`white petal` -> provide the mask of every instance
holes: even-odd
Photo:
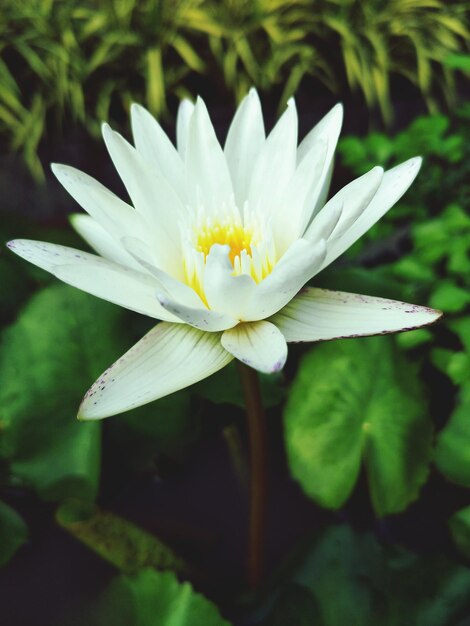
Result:
[[[204,309],[206,308],[200,296],[190,287],[184,283],[174,278],[156,266],[150,250],[144,243],[134,238],[127,237],[122,240],[124,247],[133,258],[144,268],[155,277],[157,283],[160,291],[173,300],[189,307]]]
[[[284,365],[287,358],[287,344],[282,334],[272,323],[264,321],[244,323],[224,332],[221,341],[224,348],[245,364],[263,373],[273,373],[279,371]]]
[[[385,172],[381,183],[376,193],[369,204],[355,222],[343,235],[331,242],[328,247],[328,254],[322,267],[326,267],[351,246],[385,214],[401,197],[413,182],[421,166],[422,158],[415,157]]]
[[[409,330],[433,323],[441,316],[441,312],[429,308],[382,298],[311,288],[305,288],[287,306],[270,319],[280,330],[288,342],[316,341],[339,338],[363,336]]]
[[[193,206],[202,205],[208,212],[219,213],[224,206],[228,208],[233,202],[233,189],[226,159],[217,138],[204,102],[199,97],[190,122],[186,162],[188,189],[188,196],[191,200]]]
[[[287,304],[305,284],[309,280],[316,274],[326,255],[326,246],[324,240],[314,244],[302,239],[293,244],[266,278],[257,285],[252,300],[244,307],[243,321],[261,320],[272,315]]]
[[[161,267],[174,271],[181,267],[180,240],[178,220],[184,209],[174,189],[159,173],[151,168],[137,151],[120,135],[112,130],[108,125],[103,124],[103,136],[110,155],[117,170],[123,181],[136,209],[148,222]]]
[[[180,155],[156,119],[143,107],[134,103],[131,107],[131,120],[134,142],[137,150],[170,184],[182,199],[186,202],[186,193],[184,165]]]
[[[164,294],[157,292],[157,298],[162,307],[183,322],[188,324],[193,327],[208,332],[218,332],[232,327],[238,324],[238,320],[228,315],[204,308],[194,308],[186,306],[179,302],[173,301]]]
[[[341,211],[337,224],[328,239],[329,245],[338,240],[356,221],[368,206],[374,197],[383,179],[383,169],[380,167],[374,167],[373,169],[350,183],[344,187],[334,196],[329,201],[314,219],[304,235],[305,239],[314,240],[317,238],[317,222],[329,218],[321,216],[329,216],[332,212],[335,216],[339,207]]]
[[[230,126],[224,149],[233,184],[236,203],[238,207],[243,207],[244,203],[247,198],[249,185],[254,165],[265,140],[265,132],[260,100],[256,90],[251,88],[249,93],[243,100],[238,109]]]
[[[209,305],[212,310],[227,314],[236,319],[241,319],[246,305],[253,296],[256,288],[256,284],[252,277],[244,274],[233,277],[233,269],[228,256],[230,247],[216,244],[211,247],[210,252],[206,259],[206,263],[204,275],[204,291]]]
[[[343,108],[341,104],[336,104],[306,136],[300,144],[297,153],[297,162],[300,163],[312,149],[322,137],[326,137],[328,148],[321,183],[318,188],[316,195],[311,197],[311,202],[308,208],[309,214],[313,216],[325,202],[327,196],[333,168],[333,159],[343,120]]]
[[[299,145],[297,152],[297,161],[300,163],[320,137],[328,137],[328,144],[331,157],[335,150],[341,129],[343,120],[343,107],[341,103],[338,103],[312,128]]]
[[[177,149],[184,161],[186,160],[187,140],[188,138],[190,121],[194,110],[194,104],[190,101],[185,99],[180,102],[177,114],[176,131]]]
[[[74,214],[70,216],[70,220],[73,227],[84,240],[101,256],[118,264],[130,267],[141,272],[141,268],[134,258],[128,254],[118,242],[110,236],[106,230],[95,220],[91,216],[83,214]]]
[[[298,166],[293,175],[282,196],[276,201],[272,224],[276,245],[276,251],[282,255],[292,242],[301,237],[309,221],[312,202],[312,197],[317,197],[323,184],[323,173],[327,151],[327,141],[319,140]]]
[[[330,206],[329,210],[321,210],[315,217],[308,230],[308,240],[315,243],[321,240],[328,241],[336,227],[337,226],[343,211],[344,205],[339,203]]]
[[[172,315],[160,306],[155,294],[156,284],[155,280],[150,276],[110,262],[100,257],[68,247],[38,241],[24,240],[14,240],[7,244],[12,251],[33,264],[52,273],[58,278],[71,285],[96,296],[137,312],[159,319],[179,322],[178,318]]]
[[[263,214],[269,215],[286,187],[295,170],[296,162],[297,129],[298,123],[295,103],[291,99],[286,110],[280,118],[266,140],[255,163],[248,194],[250,210]]]
[[[80,407],[78,418],[86,420],[99,419],[120,413],[157,399],[191,385],[216,372],[229,363],[233,357],[221,346],[219,334],[202,332],[187,326],[162,323],[155,327],[113,365],[103,373],[86,394]]]
[[[52,164],[51,168],[58,180],[83,209],[89,213],[108,233],[118,241],[124,234],[132,236],[141,236],[146,230],[145,224],[133,207],[124,202],[95,179],[72,167],[60,164]]]

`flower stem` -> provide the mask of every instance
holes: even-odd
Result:
[[[267,489],[267,433],[265,412],[262,402],[259,379],[256,371],[240,362],[237,362],[243,389],[246,409],[250,455],[251,482],[250,487],[250,512],[249,541],[247,567],[247,581],[251,588],[258,587],[263,574],[264,546],[266,519]]]

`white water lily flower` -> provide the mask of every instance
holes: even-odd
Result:
[[[280,371],[287,358],[287,342],[315,341],[394,332],[432,323],[440,314],[431,309],[380,298],[302,287],[364,234],[407,190],[420,168],[421,158],[414,158],[386,172],[378,166],[345,187],[325,204],[335,149],[342,121],[342,107],[337,104],[297,146],[297,114],[293,100],[266,138],[257,91],[251,90],[236,112],[223,150],[217,139],[203,100],[181,102],[177,120],[177,150],[156,121],[141,105],[131,106],[134,147],[105,123],[102,133],[108,150],[133,204],[124,202],[91,177],[66,165],[53,165],[53,171],[65,188],[89,214],[74,216],[73,226],[100,256],[45,242],[17,240],[8,243],[13,251],[67,283],[109,301],[161,321],[95,382],[84,398],[78,416],[84,419],[97,419],[123,412],[171,393],[199,381],[227,365],[234,357],[263,373]]]

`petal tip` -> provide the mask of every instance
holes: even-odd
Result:
[[[81,422],[89,421],[91,419],[87,405],[88,404],[87,400],[92,388],[90,388],[86,393],[80,404],[77,412],[76,419]]]
[[[102,135],[106,142],[106,139],[112,136],[113,132],[113,131],[110,125],[106,122],[102,122],[101,127],[101,129]]]
[[[430,314],[433,318],[430,322],[430,323],[434,323],[440,320],[444,316],[444,312],[440,310],[436,309],[429,308],[428,310]]]
[[[184,98],[180,100],[178,108],[178,113],[179,113],[185,109],[189,109],[188,108],[192,110],[194,108],[195,104],[193,101],[188,98]]]
[[[344,114],[344,106],[342,102],[338,102],[332,109],[337,115],[342,117]]]
[[[406,161],[405,161],[404,165],[408,165],[409,169],[417,173],[420,169],[422,165],[423,161],[423,157],[419,156],[415,156]]]
[[[54,175],[59,181],[62,185],[62,179],[70,175],[75,169],[65,164],[55,163],[51,163],[50,166],[51,170]]]
[[[83,422],[96,421],[112,415],[112,413],[100,412],[98,405],[98,401],[92,399],[95,397],[96,389],[96,383],[94,383],[85,394],[79,406],[76,417],[78,421]]]

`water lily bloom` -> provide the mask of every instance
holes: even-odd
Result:
[[[405,193],[417,174],[422,160],[416,157],[386,172],[378,166],[346,186],[326,202],[334,152],[342,123],[342,106],[337,104],[297,146],[297,113],[293,100],[266,138],[259,97],[252,89],[237,109],[223,149],[219,143],[203,101],[183,101],[178,111],[176,149],[153,116],[136,103],[131,108],[134,147],[104,123],[102,137],[133,204],[126,203],[88,175],[66,165],[51,166],[59,181],[88,214],[75,215],[71,223],[98,255],[54,244],[27,240],[15,240],[7,244],[14,252],[67,283],[106,300],[161,321],[94,383],[81,404],[79,418],[97,419],[123,412],[171,393],[211,375],[236,358],[260,372],[277,372],[287,359],[287,343],[381,334],[414,328],[434,322],[441,314],[431,309],[390,300],[304,286],[364,234]]]

